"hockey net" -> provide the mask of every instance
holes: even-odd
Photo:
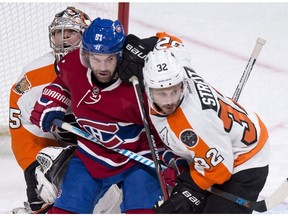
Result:
[[[0,147],[3,148],[4,136],[9,136],[9,99],[10,89],[13,83],[15,83],[23,68],[26,64],[51,50],[49,46],[48,27],[55,15],[57,13],[63,10],[68,6],[73,6],[83,11],[89,15],[92,21],[97,17],[108,18],[113,20],[118,19],[123,23],[126,33],[128,30],[128,23],[129,3],[108,2],[102,3],[98,2],[82,3],[58,3],[54,2],[48,3],[29,3],[0,3],[0,18],[1,22],[0,45],[0,75],[1,79],[0,92]]]

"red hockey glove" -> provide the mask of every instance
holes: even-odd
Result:
[[[190,169],[189,168],[188,162],[184,159],[176,155],[170,150],[166,150],[163,154],[162,156],[162,160],[164,164],[168,167],[167,169],[163,171],[163,176],[165,180],[165,181],[169,186],[174,187],[176,183],[177,177],[179,175],[186,169]]]
[[[51,130],[53,120],[57,118],[62,120],[64,118],[65,114],[67,108],[70,103],[70,96],[68,92],[63,89],[58,85],[50,85],[43,89],[41,98],[36,102],[33,109],[31,113],[30,120],[33,124],[37,125],[39,128],[45,132],[47,132]]]

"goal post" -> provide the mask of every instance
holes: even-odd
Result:
[[[101,2],[85,2],[81,3],[55,2],[42,2],[38,3],[34,2],[16,3],[0,2],[0,8],[1,12],[0,17],[1,22],[0,27],[1,31],[0,36],[0,75],[1,79],[0,92],[0,135],[9,135],[9,100],[10,88],[18,79],[22,72],[24,66],[30,62],[50,51],[48,27],[52,21],[56,13],[64,10],[68,6],[73,6],[89,15],[92,21],[93,20],[98,17],[106,18],[114,20],[119,19],[123,25],[125,33],[128,34],[129,16],[129,2]]]
[[[127,2],[121,2],[123,3],[119,3],[118,8],[118,18],[120,22],[121,22],[124,27],[124,30],[126,34],[128,34],[129,20],[129,12],[130,8],[129,7],[129,3]]]

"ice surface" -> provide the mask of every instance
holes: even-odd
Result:
[[[159,31],[165,31],[181,38],[186,46],[191,52],[194,63],[194,69],[215,87],[225,95],[232,96],[245,68],[258,36],[267,41],[262,50],[239,100],[240,104],[257,112],[266,124],[270,132],[271,146],[271,159],[270,170],[266,185],[261,194],[260,199],[267,197],[288,177],[288,161],[287,157],[288,151],[288,108],[288,62],[288,33],[287,29],[288,15],[288,3],[186,3],[141,3],[131,2],[130,7],[130,19],[129,32],[142,37],[149,37]],[[0,182],[1,191],[0,200],[0,213],[8,213],[12,208],[21,206],[25,198],[25,184],[22,170],[18,166],[11,153],[5,156],[1,155],[0,162],[0,171],[1,175]],[[288,198],[282,204],[265,213],[274,214],[288,214]],[[43,32],[48,28],[43,26]],[[9,141],[4,141],[9,145]]]

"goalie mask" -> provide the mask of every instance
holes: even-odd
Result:
[[[165,115],[173,113],[176,109],[180,103],[183,97],[186,87],[186,82],[184,78],[184,69],[182,65],[178,62],[173,53],[173,50],[179,48],[171,48],[167,49],[155,50],[149,53],[145,60],[143,71],[145,90],[149,101],[151,102],[153,110],[160,114]]]
[[[49,30],[49,34],[50,46],[53,50],[55,56],[58,61],[69,52],[79,47],[82,35],[82,34],[91,22],[89,16],[80,10],[79,10],[74,7],[67,7],[64,11],[57,13],[51,24],[50,24],[48,28]]]

